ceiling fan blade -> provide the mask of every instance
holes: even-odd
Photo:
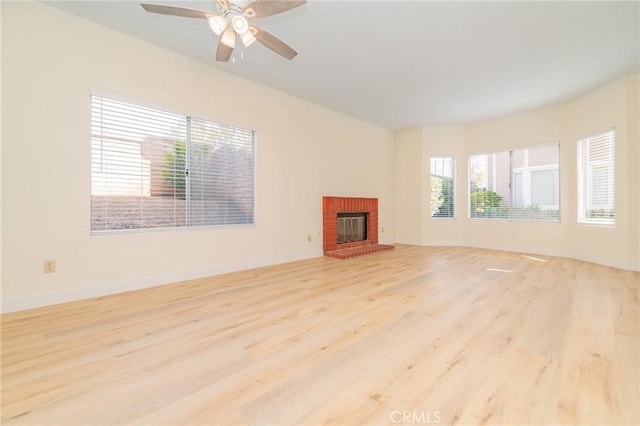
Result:
[[[218,44],[216,54],[216,61],[224,62],[228,62],[232,54],[233,50],[233,48],[226,45],[220,41]]]
[[[269,16],[285,12],[300,6],[306,3],[306,0],[278,1],[280,0],[255,0],[247,5],[242,9],[244,15],[248,18],[257,18]]]
[[[271,34],[254,26],[249,27],[251,31],[255,36],[257,41],[285,58],[290,60],[294,58],[297,54],[295,50],[285,43]]]
[[[141,3],[141,6],[148,12],[176,16],[194,18],[207,19],[212,16],[216,16],[216,14],[212,12],[202,11],[203,10],[190,9],[178,7],[162,5]]]

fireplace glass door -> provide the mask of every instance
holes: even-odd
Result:
[[[367,239],[367,213],[339,213],[337,219],[338,235],[338,239],[337,243],[340,244],[358,241],[363,241]]]

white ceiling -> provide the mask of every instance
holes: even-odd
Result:
[[[215,63],[216,38],[204,20],[184,18],[146,13],[136,1],[93,1],[45,2],[56,7],[202,61],[229,72],[341,112],[393,130],[428,125],[462,124],[508,114],[571,99],[614,79],[640,70],[640,2],[595,1],[579,2],[335,1],[310,0],[306,5],[280,15],[254,20],[256,24],[294,47],[300,54],[292,61],[287,61],[257,43],[244,50],[244,59],[236,48],[236,63]],[[214,10],[214,1],[145,0],[145,2]]]

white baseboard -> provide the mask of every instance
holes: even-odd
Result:
[[[401,244],[419,246],[424,246],[425,244],[420,240],[398,240],[393,243],[388,243],[391,244]]]
[[[310,252],[297,253],[230,264],[218,265],[170,274],[150,276],[114,282],[96,284],[91,286],[68,289],[52,292],[5,299],[1,300],[1,313],[7,313],[87,299],[174,283],[182,281],[200,278],[244,270],[313,258],[323,256],[322,251],[308,251]]]
[[[562,249],[533,247],[529,246],[516,246],[504,244],[495,244],[479,242],[467,242],[461,246],[516,252],[568,258],[602,265],[630,271],[640,271],[640,264],[632,262],[628,262],[617,259],[581,254]]]
[[[468,246],[465,242],[461,241],[451,240],[444,241],[440,240],[428,240],[421,244],[421,245],[425,246],[448,247],[463,247]]]
[[[507,244],[500,244],[472,241],[436,241],[428,240],[421,243],[411,245],[442,247],[468,247],[531,254],[543,255],[568,258],[612,267],[625,270],[640,272],[640,263],[628,262],[622,261],[618,259],[574,253],[567,250],[551,248],[544,248],[529,246],[515,246]]]

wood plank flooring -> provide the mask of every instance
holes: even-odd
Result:
[[[251,270],[107,297],[2,315],[1,421],[3,425],[207,425],[256,424],[266,425],[489,424],[520,425],[563,424],[640,425],[639,308],[640,274],[573,260],[467,248],[431,248],[397,245],[396,250],[348,260],[322,258]]]

